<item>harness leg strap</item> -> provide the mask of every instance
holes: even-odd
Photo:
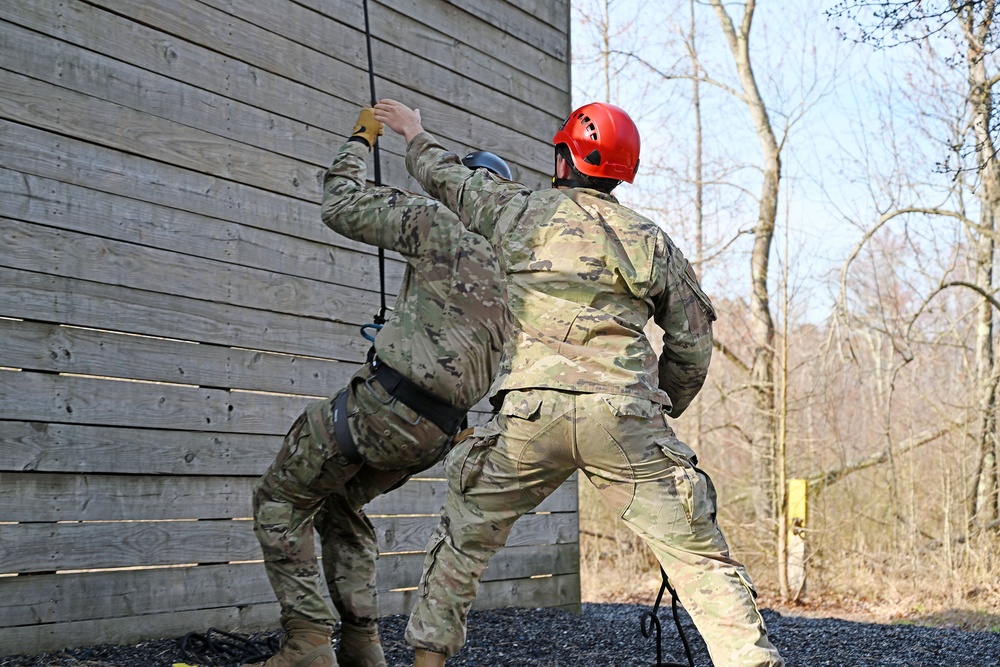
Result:
[[[345,389],[334,402],[333,409],[334,436],[342,452],[351,464],[363,464],[364,460],[357,448],[350,431],[348,420],[347,400],[349,389]]]

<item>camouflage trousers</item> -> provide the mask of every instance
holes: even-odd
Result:
[[[295,618],[332,625],[338,620],[323,595],[314,537],[314,527],[322,545],[323,569],[331,601],[340,619],[356,626],[373,626],[378,618],[376,578],[377,533],[361,508],[374,498],[401,485],[411,475],[432,466],[446,454],[451,439],[436,426],[396,401],[371,377],[367,364],[351,379],[347,404],[350,431],[365,462],[357,464],[347,459],[333,435],[332,407],[336,397],[309,405],[290,428],[273,463],[258,482],[253,496],[254,530],[263,551],[265,569],[281,607],[281,624]]]
[[[540,503],[578,469],[597,487],[606,503],[651,547],[709,648],[714,664],[727,667],[784,665],[783,660],[769,639],[755,600],[755,592],[744,567],[730,557],[727,544],[716,523],[716,493],[710,478],[695,466],[694,452],[674,435],[658,406],[647,400],[608,394],[570,394],[547,389],[509,392],[495,418],[451,451],[445,462],[449,488],[440,523],[429,544],[417,597],[406,631],[406,641],[412,646],[453,656],[465,642],[467,615],[490,557],[504,545],[515,521]]]

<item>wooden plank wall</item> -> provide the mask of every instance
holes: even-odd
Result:
[[[0,655],[174,636],[211,627],[245,630],[276,626],[277,612],[249,521],[251,485],[272,460],[283,434],[305,404],[338,390],[362,360],[368,346],[357,331],[377,310],[379,278],[374,250],[339,237],[319,222],[320,178],[369,95],[361,0],[5,0],[0,5],[0,610]],[[370,7],[377,91],[421,108],[426,126],[456,150],[488,149],[507,157],[517,178],[536,188],[545,185],[551,164],[550,138],[569,109],[569,0],[371,0]],[[576,487],[573,482],[516,525],[509,545],[492,563],[477,603],[481,607],[579,605]],[[370,506],[383,548],[379,572],[383,614],[406,612],[445,487],[438,467]],[[414,189],[402,163],[403,141],[387,134],[382,142],[383,181]],[[402,262],[390,255],[387,271],[390,300],[402,276]]]

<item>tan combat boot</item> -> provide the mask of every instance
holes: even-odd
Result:
[[[266,661],[243,666],[247,667],[337,667],[338,664],[333,652],[331,641],[332,627],[303,620],[290,620],[284,628],[286,634],[279,651]]]
[[[446,656],[443,654],[416,648],[414,667],[444,667]]]
[[[379,639],[377,626],[363,627],[342,623],[341,630],[341,640],[337,652],[337,657],[340,667],[386,667],[386,660]]]

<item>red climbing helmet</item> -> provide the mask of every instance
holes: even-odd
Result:
[[[597,102],[584,105],[573,111],[553,139],[553,145],[565,144],[570,151],[574,165],[578,171],[587,176],[610,179],[632,183],[639,165],[640,139],[637,127],[624,110],[611,104]]]

